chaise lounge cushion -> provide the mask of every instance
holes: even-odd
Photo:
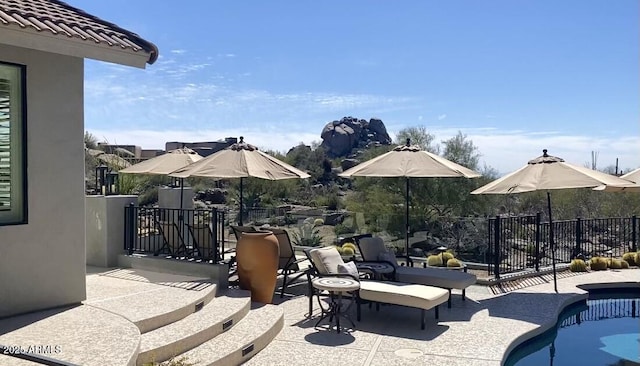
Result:
[[[408,284],[380,281],[362,281],[360,284],[360,290],[359,294],[362,299],[376,302],[400,305],[428,310],[441,304],[448,301],[449,293],[446,289],[436,287],[413,284]]]
[[[394,255],[389,252],[385,246],[382,238],[379,237],[361,238],[359,244],[360,251],[365,261],[370,260],[383,260],[387,261],[392,260],[392,264],[396,264],[395,281],[406,283],[419,284],[440,287],[450,289],[464,289],[476,283],[476,277],[474,274],[452,269],[426,268],[403,266],[398,266]]]
[[[396,268],[396,280],[400,282],[419,284],[434,286],[450,289],[464,289],[476,283],[476,275],[457,270],[430,268],[400,266]]]

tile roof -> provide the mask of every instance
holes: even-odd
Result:
[[[60,37],[74,38],[80,41],[96,43],[118,48],[136,53],[141,51],[149,54],[148,64],[152,64],[158,58],[158,49],[154,44],[141,38],[136,34],[60,1],[56,0],[0,0],[0,24],[6,26],[16,25],[22,28],[30,28],[39,32],[49,32],[55,36]]]

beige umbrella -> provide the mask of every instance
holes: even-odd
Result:
[[[187,148],[182,148],[169,151],[165,154],[146,160],[119,171],[119,173],[134,174],[167,175],[175,170],[183,167],[202,159],[204,158],[192,150]],[[182,190],[184,185],[183,178],[181,178],[180,187],[181,185],[180,208],[183,206],[183,199]]]
[[[557,291],[555,260],[555,250],[551,210],[551,202],[549,190],[579,188],[592,188],[604,185],[621,186],[630,185],[629,181],[607,174],[579,166],[571,165],[560,158],[548,155],[545,148],[542,156],[529,161],[527,165],[517,170],[471,192],[471,194],[506,194],[528,192],[540,190],[546,190],[550,225],[549,240],[551,247],[555,290]]]
[[[243,137],[240,137],[240,141],[201,160],[184,167],[176,170],[169,174],[170,176],[182,178],[194,176],[216,178],[222,179],[229,178],[240,178],[240,207],[239,224],[242,225],[242,221],[243,179],[249,177],[254,177],[269,180],[278,180],[300,178],[309,178],[311,175],[258,150],[258,148],[243,141]]]
[[[481,174],[455,163],[435,154],[422,150],[417,145],[411,146],[408,138],[405,146],[401,145],[386,153],[351,168],[338,175],[345,178],[357,177],[405,177],[406,190],[405,219],[406,232],[405,233],[405,251],[408,264],[409,258],[409,205],[410,201],[409,196],[409,178],[432,178],[437,177],[441,178],[454,177],[476,178],[481,176]]]
[[[621,176],[619,177],[630,182],[626,185],[604,185],[594,188],[594,190],[598,190],[610,192],[640,192],[640,168],[635,170]]]

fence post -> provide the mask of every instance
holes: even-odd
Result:
[[[501,224],[500,220],[500,216],[498,215],[495,222],[494,229],[494,275],[496,279],[500,279],[500,228]]]
[[[633,215],[632,218],[632,251],[636,251],[638,250],[637,243],[637,225],[638,219],[636,215]]]
[[[540,250],[540,238],[541,218],[541,214],[539,211],[536,215],[535,224],[535,257],[534,261],[535,271],[539,272]]]
[[[217,209],[213,208],[210,213],[210,226],[211,228],[210,233],[211,236],[212,234],[211,243],[213,243],[214,249],[213,247],[214,255],[213,264],[217,264],[221,258],[218,257],[222,256],[222,252],[220,249],[218,241],[218,224]]]
[[[137,210],[135,209],[135,205],[132,201],[127,208],[125,206],[125,243],[128,254],[132,255],[134,251],[134,244],[136,229],[135,225],[136,225]]]
[[[582,253],[581,242],[582,244],[582,222],[581,218],[578,217],[576,220],[576,246],[573,254],[573,258],[575,258]]]

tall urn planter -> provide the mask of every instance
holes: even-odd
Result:
[[[251,294],[251,300],[264,303],[271,303],[275,289],[277,275],[279,255],[279,247],[277,238],[271,231],[259,231],[257,232],[247,232],[243,233],[238,241],[236,248],[236,256],[240,289],[250,290]]]

